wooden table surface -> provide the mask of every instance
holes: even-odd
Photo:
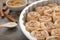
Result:
[[[23,34],[20,29],[19,24],[17,27],[12,29],[4,28],[0,28],[0,40],[28,40]],[[7,18],[1,19],[0,17],[0,23],[2,24],[8,22],[9,22]],[[18,15],[15,15],[16,13],[14,15],[14,11],[12,14],[11,12],[12,16],[15,16],[13,17],[20,18],[16,16]],[[2,2],[2,1],[6,1],[4,0],[0,0],[0,7]]]

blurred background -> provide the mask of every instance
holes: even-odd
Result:
[[[11,28],[13,29],[7,28],[0,28],[0,40],[28,40],[21,31],[19,25],[19,23],[16,28]],[[2,19],[1,20],[1,16],[0,18],[0,24],[6,23],[10,21],[6,18]],[[11,12],[10,15],[11,15],[18,20],[19,20],[19,16],[16,15],[16,12]],[[2,8],[3,4],[4,2],[5,4],[6,0],[0,0],[0,10]],[[36,1],[38,0],[36,0],[27,0],[27,3],[31,4],[29,3]]]

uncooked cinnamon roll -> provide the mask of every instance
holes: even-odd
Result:
[[[48,4],[47,6],[52,7],[54,7],[58,5],[56,3],[50,4],[52,3]]]
[[[38,19],[40,16],[40,14],[36,12],[32,11],[33,12],[29,12],[27,15],[27,21],[34,20],[38,20]]]
[[[48,6],[43,6],[44,11],[47,10],[52,9]]]
[[[56,28],[60,28],[60,19],[58,20],[56,20],[54,24]]]
[[[51,22],[52,20],[52,18],[48,16],[40,16],[39,19],[40,22]]]
[[[60,19],[60,12],[55,12],[53,15],[53,20],[54,22],[59,19]]]
[[[60,38],[60,29],[54,29],[51,31],[51,35],[54,36],[59,36]]]
[[[43,7],[36,7],[35,11],[39,13],[41,15],[43,15],[44,10]]]
[[[60,6],[56,6],[53,8],[56,12],[60,12]]]
[[[53,15],[54,10],[50,9],[49,10],[45,10],[44,13],[44,15],[52,17]]]
[[[40,22],[39,22],[35,20],[32,20],[26,23],[26,29],[30,32],[38,28],[40,28]]]
[[[33,35],[36,39],[37,37],[37,40],[45,40],[45,38],[49,36],[48,32],[45,30],[38,29],[31,32],[32,37]]]
[[[52,29],[56,28],[55,27],[53,23],[51,22],[42,22],[41,24],[41,28],[44,30],[46,30],[50,33]]]
[[[45,39],[47,40],[60,40],[60,37],[56,36],[50,36]]]

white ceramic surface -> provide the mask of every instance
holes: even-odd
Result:
[[[55,3],[60,4],[60,0],[48,0],[50,1],[46,0],[39,0],[41,1],[37,1],[31,4],[24,9],[21,13],[19,20],[19,24],[22,31],[26,37],[30,40],[38,40],[36,38],[32,37],[30,33],[26,30],[25,26],[25,22],[26,16],[29,11],[33,11],[31,10],[37,6],[41,6],[45,5],[49,3]]]
[[[21,1],[25,2],[25,4],[21,6],[9,6],[8,3],[9,2],[13,0],[7,0],[6,3],[7,6],[10,10],[15,11],[19,11],[26,7],[27,3],[27,0],[23,0]]]

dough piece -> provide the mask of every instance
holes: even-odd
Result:
[[[43,15],[45,10],[47,10],[51,8],[47,6],[42,6],[44,7],[36,7],[35,11],[39,13],[41,15]]]
[[[48,6],[52,8],[53,7],[57,6],[57,4],[55,3],[51,3],[46,6]]]
[[[56,12],[60,12],[60,6],[56,6],[53,8]]]
[[[32,20],[26,23],[26,29],[30,32],[37,29],[38,28],[40,28],[40,22],[39,22],[35,20]]]
[[[53,20],[54,22],[59,19],[60,19],[60,12],[54,12],[53,16]]]
[[[41,15],[43,15],[44,10],[43,7],[36,7],[35,11],[39,13]]]
[[[51,17],[53,16],[53,12],[55,12],[51,9],[47,10],[45,10],[44,13],[44,15]]]
[[[40,22],[51,22],[52,20],[52,18],[48,16],[40,16],[39,19]]]
[[[43,6],[44,11],[47,10],[52,9],[48,6]]]
[[[50,33],[52,29],[56,28],[55,27],[53,23],[51,22],[42,22],[41,24],[41,28],[44,30],[46,30]]]
[[[56,28],[60,28],[60,19],[56,20],[54,24]]]
[[[60,40],[60,37],[56,36],[50,36],[45,39],[47,40]]]
[[[33,35],[36,39],[37,37],[37,40],[45,40],[45,38],[49,36],[48,32],[45,30],[38,29],[31,32],[32,37]]]
[[[38,19],[40,16],[40,14],[36,12],[32,11],[33,12],[29,12],[27,15],[27,21],[34,20],[38,20]]]
[[[51,31],[51,35],[54,36],[59,36],[60,38],[60,29],[54,29]]]

